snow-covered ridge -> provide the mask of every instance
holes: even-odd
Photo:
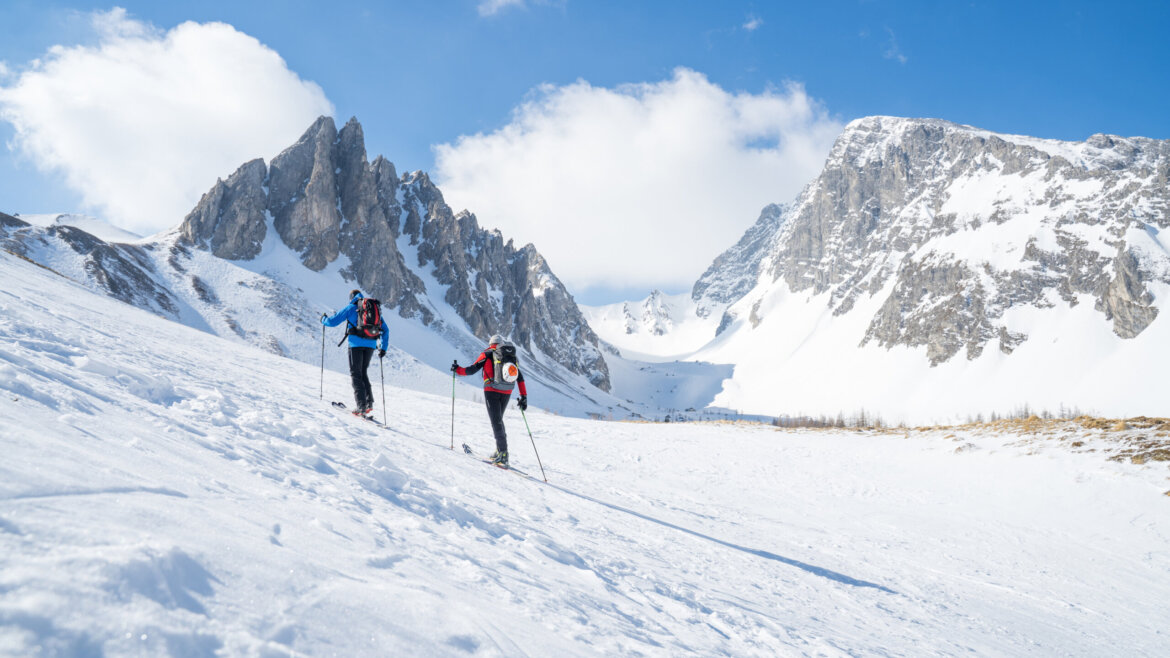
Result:
[[[16,217],[30,224],[43,227],[60,226],[70,226],[78,228],[107,242],[120,242],[127,243],[139,240],[144,237],[118,227],[106,221],[91,216],[65,213],[49,214],[26,214],[16,213]]]
[[[1142,137],[1124,137],[1100,133],[1092,135],[1083,142],[1040,138],[1029,136],[994,132],[971,126],[939,119],[884,116],[870,116],[853,120],[846,125],[842,136],[881,135],[879,150],[906,139],[911,132],[925,128],[955,133],[962,133],[984,140],[1000,140],[1019,146],[1031,148],[1044,153],[1050,157],[1060,157],[1072,164],[1087,170],[1125,166],[1155,166],[1158,156],[1159,140]],[[851,139],[836,142],[830,160],[849,148]]]

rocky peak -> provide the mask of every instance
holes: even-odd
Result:
[[[341,226],[341,213],[338,208],[337,153],[338,134],[331,117],[320,117],[303,135],[297,143],[274,158],[271,164],[268,183],[268,211],[272,214],[274,226],[284,243],[299,253],[306,267],[319,272],[339,255],[339,237]]]
[[[394,165],[381,156],[368,163],[362,126],[351,118],[338,133],[331,117],[321,117],[290,147],[273,159],[266,176],[263,161],[248,163],[226,181],[219,181],[185,220],[180,232],[182,241],[230,259],[249,259],[257,256],[266,231],[265,210],[282,242],[299,254],[305,266],[319,272],[342,255],[349,259],[341,274],[407,318],[416,317],[426,326],[436,321],[429,295],[441,294],[477,337],[484,339],[494,333],[508,334],[522,347],[547,356],[605,390],[609,389],[608,369],[597,347],[597,339],[572,299],[532,244],[518,250],[497,231],[484,230],[470,212],[453,213],[426,172],[416,171],[398,177]],[[446,291],[428,291],[419,273],[434,277]],[[406,236],[407,255],[400,251],[398,236]]]
[[[425,175],[411,175],[404,181],[410,205],[422,221],[419,233],[412,233],[409,218],[405,232],[421,236],[418,252],[419,265],[430,267],[437,281],[447,286],[444,299],[466,322],[475,335],[485,340],[493,333],[501,333],[527,349],[548,355],[574,372],[585,375],[593,385],[608,392],[610,386],[608,368],[597,345],[597,338],[570,295],[533,245],[529,244],[518,250],[496,230],[481,229],[475,216],[466,210],[454,215]]]
[[[1006,353],[1028,337],[1002,320],[1007,307],[1024,305],[1046,308],[1058,303],[1077,305],[1081,296],[1090,296],[1122,339],[1138,335],[1157,315],[1147,283],[1152,280],[1170,281],[1170,269],[1144,244],[1150,240],[1144,226],[1170,227],[1170,192],[1165,179],[1170,166],[1170,141],[1096,135],[1085,142],[1064,142],[993,133],[940,120],[869,117],[850,123],[835,144],[820,176],[807,186],[781,220],[766,211],[736,246],[718,258],[695,286],[695,298],[715,308],[780,283],[793,292],[825,293],[835,314],[849,313],[860,299],[883,293],[886,298],[860,342],[925,347],[931,363],[946,361],[962,350],[973,359],[994,339]],[[721,326],[747,310],[735,308]]]
[[[718,257],[695,284],[692,290],[692,298],[696,303],[696,313],[704,319],[714,312],[719,312],[749,292],[757,283],[756,275],[763,259],[772,251],[779,228],[790,206],[771,204],[763,209],[759,217],[738,242]]]
[[[180,239],[187,244],[209,249],[218,257],[230,260],[250,260],[259,254],[266,232],[265,208],[267,200],[263,189],[267,171],[263,160],[257,159],[243,165],[225,181],[219,180],[187,216],[180,227]]]
[[[674,324],[673,319],[674,311],[662,290],[654,289],[641,304],[638,325],[653,335],[659,336],[664,335],[670,331]],[[627,307],[626,314],[629,318],[632,314]],[[628,327],[627,333],[632,333],[634,328]]]

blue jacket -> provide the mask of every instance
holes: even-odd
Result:
[[[359,292],[353,298],[349,304],[332,316],[322,318],[322,324],[329,327],[335,327],[344,322],[348,323],[347,328],[351,325],[358,326],[358,320],[357,300],[364,296]],[[375,348],[380,341],[380,349],[386,350],[388,343],[388,328],[383,315],[381,321],[381,335],[379,340],[367,338],[351,334],[348,338],[348,344],[349,348],[360,347]]]

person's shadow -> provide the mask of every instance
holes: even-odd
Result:
[[[565,493],[626,514],[730,548],[755,556],[783,563],[803,570],[817,576],[855,587],[873,588],[891,594],[897,594],[897,592],[882,585],[858,579],[830,570],[770,552],[746,547],[726,541],[656,518],[570,490],[556,484],[548,483],[549,486]]]

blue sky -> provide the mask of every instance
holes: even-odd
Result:
[[[541,104],[582,80],[592,93],[676,80],[681,68],[731,96],[792,95],[795,82],[817,116],[802,123],[809,132],[872,114],[942,118],[999,132],[1081,141],[1096,132],[1170,139],[1170,2],[889,2],[870,0],[831,2],[653,2],[565,0],[501,2],[493,13],[485,2],[452,0],[431,2],[121,2],[126,17],[164,33],[185,21],[226,23],[278,53],[292,73],[319,86],[340,122],[354,115],[363,123],[370,155],[384,154],[400,168],[435,170],[437,145],[457,145],[460,137],[490,135],[515,122],[523,103]],[[0,12],[0,86],[10,86],[53,46],[97,45],[92,15],[113,9],[111,4],[3,0]],[[0,120],[0,139],[11,146],[0,153],[0,211],[29,213],[79,210],[101,215],[103,207],[57,166],[37,168],[37,157],[17,147],[13,122]],[[656,285],[678,291],[686,288],[682,273],[667,281],[624,276],[629,285],[578,277],[577,294],[596,302]],[[807,168],[779,173],[769,201],[784,202],[811,176]],[[715,252],[727,246],[754,220],[759,208],[745,216],[719,219],[731,236]],[[479,215],[483,223],[509,230],[507,222]],[[544,121],[554,121],[566,111],[543,109]],[[601,154],[593,167],[621,167]],[[774,147],[774,128],[760,134]],[[583,155],[567,151],[564,158],[580,161]],[[708,263],[694,263],[696,277]],[[627,91],[640,98],[656,92]],[[198,183],[205,191],[215,180]]]

